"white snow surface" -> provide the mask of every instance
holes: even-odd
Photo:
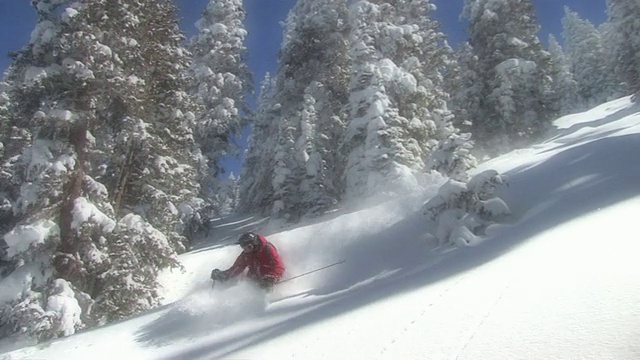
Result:
[[[546,141],[510,153],[482,164],[475,173],[493,169],[506,176],[508,184],[498,189],[498,195],[512,210],[505,223],[490,226],[484,240],[471,247],[440,247],[426,235],[426,222],[419,208],[437,191],[431,188],[407,197],[367,207],[349,207],[292,229],[241,218],[219,220],[209,241],[180,257],[187,271],[162,273],[166,305],[132,319],[35,346],[0,354],[0,359],[486,359],[640,359],[640,248],[635,225],[640,208],[640,170],[636,157],[640,150],[640,108],[625,97],[583,113],[560,118]],[[280,284],[267,298],[247,284],[212,289],[208,277],[212,267],[227,268],[241,251],[227,243],[241,232],[256,228],[265,233],[281,252],[290,277],[343,259],[345,263]]]

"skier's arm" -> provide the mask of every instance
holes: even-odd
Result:
[[[232,266],[228,269],[224,271],[227,278],[235,277],[235,276],[239,275],[245,270],[248,265],[248,259],[247,255],[243,252],[238,257]]]

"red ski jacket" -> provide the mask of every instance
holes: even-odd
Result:
[[[272,277],[277,281],[281,279],[285,270],[283,263],[275,247],[262,235],[257,234],[261,244],[258,249],[249,253],[243,252],[239,255],[234,264],[225,272],[231,277],[239,275],[248,267],[247,277],[254,279],[259,280],[265,277]]]

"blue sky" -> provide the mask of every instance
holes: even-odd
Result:
[[[249,66],[253,72],[257,89],[266,71],[275,72],[277,65],[276,56],[280,45],[282,32],[280,22],[284,20],[289,9],[295,4],[296,0],[244,0],[247,17],[246,26],[249,33],[247,40]],[[0,72],[10,64],[10,59],[6,55],[9,51],[18,50],[27,43],[35,24],[36,18],[28,0],[0,0]],[[606,18],[605,9],[605,0],[533,0],[542,29],[540,34],[541,40],[546,41],[549,32],[555,34],[560,38],[561,22],[564,13],[563,6],[568,6],[597,25],[602,23]],[[442,23],[442,30],[447,34],[451,45],[466,40],[465,26],[459,19],[464,0],[432,0],[439,7],[433,16]],[[208,0],[175,0],[180,9],[182,29],[189,36],[196,31],[194,24],[198,19]],[[238,173],[237,161],[229,162],[229,168]]]

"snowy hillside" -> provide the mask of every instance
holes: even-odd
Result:
[[[506,175],[510,185],[498,190],[513,212],[507,223],[490,227],[483,242],[464,248],[440,248],[426,234],[426,223],[421,207],[436,189],[425,189],[421,194],[361,209],[333,213],[316,222],[286,230],[263,225],[262,219],[234,219],[217,225],[210,242],[181,257],[186,271],[162,274],[167,305],[133,319],[36,346],[11,351],[6,344],[0,359],[267,359],[640,359],[640,263],[636,259],[640,249],[635,221],[640,210],[640,169],[636,158],[640,150],[640,109],[625,98],[602,105],[588,112],[564,117],[555,122],[556,128],[546,141],[487,162],[475,171],[494,169]],[[227,246],[238,233],[258,227],[281,250],[290,277],[343,259],[345,263],[281,284],[266,302],[260,292],[244,284],[228,289],[212,288],[207,276],[213,267],[228,267],[240,250],[235,246]]]

